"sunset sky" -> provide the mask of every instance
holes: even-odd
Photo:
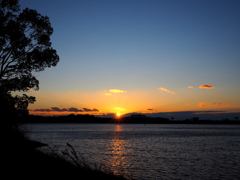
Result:
[[[188,111],[240,112],[240,0],[234,0],[40,0],[20,0],[21,8],[29,7],[36,10],[43,15],[49,16],[54,32],[51,37],[52,45],[57,51],[61,59],[57,66],[38,73],[34,73],[40,82],[40,91],[30,91],[26,94],[36,96],[37,100],[34,104],[29,106],[31,114],[53,115],[60,114],[101,114],[118,113],[123,114],[135,112],[140,113],[148,113]]]

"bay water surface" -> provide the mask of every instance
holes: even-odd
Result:
[[[116,174],[124,174],[138,180],[179,179],[240,179],[240,125],[217,125],[209,124],[205,125],[189,124],[28,124],[27,126],[30,130],[29,136],[32,139],[46,143],[52,148],[59,151],[67,149],[67,143],[71,144],[77,152],[80,152],[86,161],[92,164],[103,164],[108,167]]]

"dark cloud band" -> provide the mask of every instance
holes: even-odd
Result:
[[[79,109],[74,107],[66,108],[50,107],[52,108],[46,109],[36,109],[32,111],[39,112],[99,112],[99,110],[95,108],[92,109],[86,108]]]

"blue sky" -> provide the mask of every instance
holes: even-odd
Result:
[[[104,92],[110,89],[120,89],[128,92],[144,92],[142,97],[140,93],[137,98],[152,98],[167,101],[178,104],[185,104],[184,100],[189,98],[188,86],[195,87],[190,102],[218,103],[229,105],[235,110],[239,110],[240,93],[240,34],[240,1],[235,0],[110,0],[21,0],[21,6],[35,9],[42,14],[49,16],[54,31],[52,38],[53,47],[58,51],[61,59],[57,67],[48,69],[43,72],[36,74],[40,82],[40,90],[39,94],[56,92],[66,94],[73,91],[89,93]],[[165,95],[158,96],[160,87],[176,92],[175,100],[167,99]],[[197,87],[203,84],[213,85],[214,89],[204,89],[205,93]],[[161,112],[161,108],[155,104],[153,106]],[[48,106],[42,102],[38,107]],[[148,92],[153,95],[145,97]],[[55,104],[59,106],[60,101]],[[82,101],[81,96],[78,101]]]

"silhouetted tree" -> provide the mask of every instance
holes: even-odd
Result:
[[[25,94],[21,96],[12,97],[11,92],[16,91],[27,91],[31,89],[38,90],[39,88],[39,83],[35,76],[34,78],[33,72],[38,72],[43,71],[46,67],[56,66],[59,60],[56,50],[51,47],[50,37],[53,32],[48,16],[43,16],[35,10],[27,8],[21,11],[18,0],[0,0],[0,107],[1,115],[6,114],[5,115],[13,113],[18,116],[28,113],[27,108],[28,104],[35,101],[35,97],[30,97]]]

